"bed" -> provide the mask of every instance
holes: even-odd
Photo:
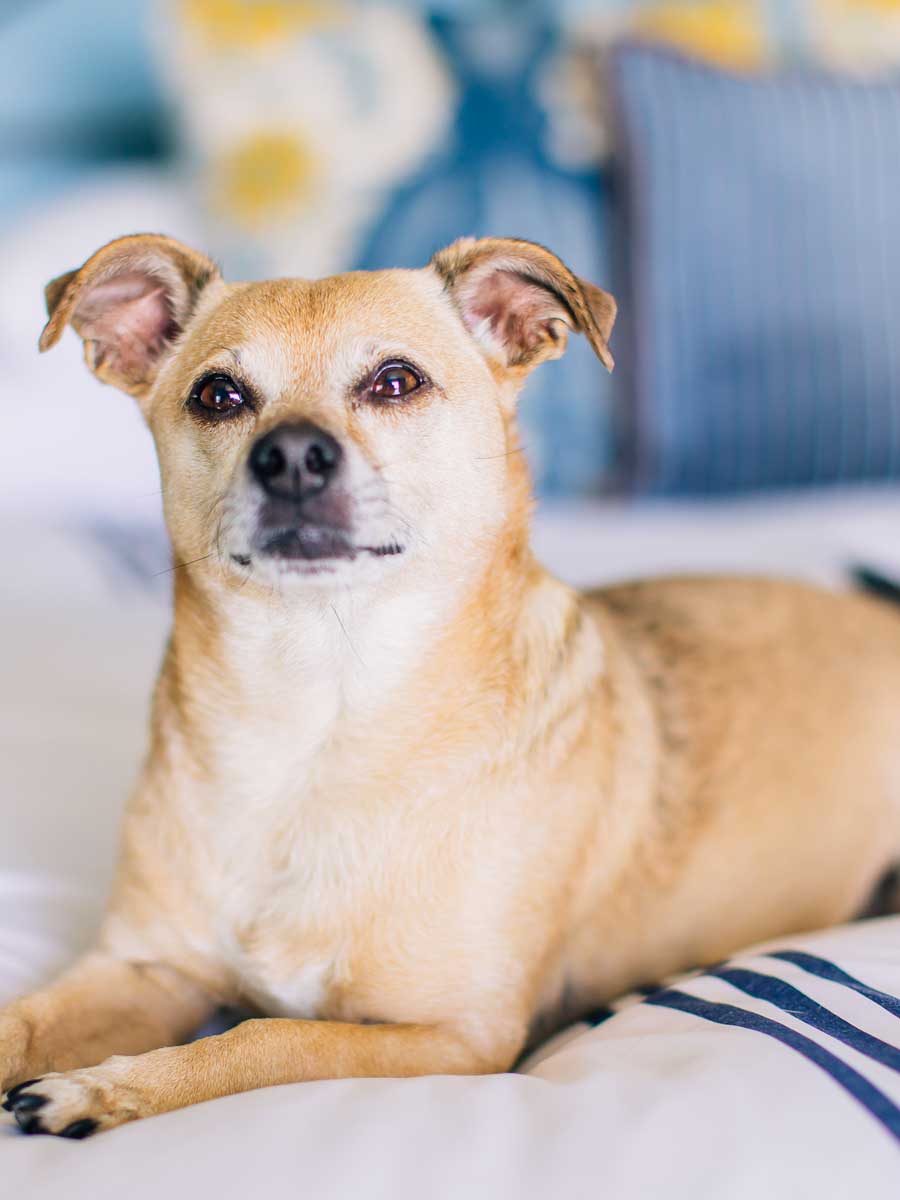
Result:
[[[886,1190],[900,1177],[900,918],[882,918],[837,931],[788,940],[780,952],[743,954],[726,969],[656,990],[564,1033],[512,1075],[473,1079],[371,1080],[303,1084],[228,1098],[116,1130],[82,1145],[20,1136],[7,1118],[0,1126],[0,1173],[10,1194],[95,1199],[127,1190],[130,1196],[246,1195],[264,1189],[271,1200],[295,1195],[420,1197],[677,1196],[828,1198]],[[0,853],[0,1001],[40,982],[88,940],[110,877],[117,816],[143,746],[147,697],[169,618],[165,544],[158,524],[6,515],[0,521],[8,568],[0,611],[5,681],[0,724],[3,836]],[[776,571],[840,585],[850,562],[865,561],[891,571],[897,565],[900,491],[865,491],[720,504],[551,506],[539,515],[535,540],[545,561],[578,584],[671,569]]]
[[[6,1192],[33,1200],[211,1196],[453,1198],[707,1197],[842,1200],[851,1194],[889,1194],[900,1180],[900,918],[882,918],[749,951],[714,972],[658,985],[560,1034],[513,1074],[482,1078],[340,1081],[295,1085],[231,1097],[115,1130],[83,1144],[20,1136],[7,1116],[0,1123],[0,1173]],[[0,297],[0,352],[8,396],[0,469],[6,485],[0,525],[5,564],[0,610],[4,686],[0,695],[0,1003],[44,980],[88,941],[109,884],[118,815],[144,746],[148,694],[169,623],[167,553],[159,515],[159,490],[150,444],[123,398],[98,387],[80,370],[74,338],[41,361],[33,352],[42,281],[102,242],[127,208],[130,224],[167,229],[191,241],[190,219],[158,180],[124,175],[98,180],[81,196],[74,230],[49,212],[2,248],[8,286]],[[900,576],[900,488],[868,487],[724,502],[558,503],[541,507],[534,536],[543,561],[578,586],[667,571],[764,571],[845,587],[850,566],[863,562]]]

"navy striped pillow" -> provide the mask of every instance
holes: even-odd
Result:
[[[616,51],[612,72],[619,119],[627,275],[617,358],[625,370],[625,451],[631,483],[640,491],[704,493],[900,476],[900,86],[809,73],[741,78],[655,49],[628,45]]]

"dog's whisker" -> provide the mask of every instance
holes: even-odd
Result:
[[[211,551],[207,554],[188,561],[175,564],[169,568],[154,573],[154,578],[184,568],[191,566],[204,561],[214,556],[215,551]]]
[[[333,602],[329,605],[346,639],[348,644],[356,657],[365,670],[367,669],[366,664],[356,647],[347,630],[346,626]]]
[[[429,548],[431,543],[415,526],[403,510],[391,501],[385,499],[384,503],[388,514],[402,526],[409,541],[418,540],[424,547]]]
[[[226,496],[224,495],[214,497],[206,512],[206,520],[211,522],[218,509],[224,509],[226,501]]]
[[[390,505],[385,503],[382,509],[382,514],[390,520],[394,526],[399,527],[399,532],[403,535],[401,540],[407,543],[417,541],[426,547],[430,544],[427,539],[416,531],[412,524],[399,513],[392,510]],[[396,539],[398,530],[396,528],[391,535]],[[373,514],[376,518],[379,514]]]
[[[225,575],[225,567],[221,545],[221,541],[224,534],[223,526],[224,524],[224,518],[217,523],[215,539],[215,552],[219,569],[221,575]]]
[[[525,445],[521,445],[499,454],[483,456],[478,456],[472,461],[488,461],[508,458],[518,454],[526,453],[529,448]]]

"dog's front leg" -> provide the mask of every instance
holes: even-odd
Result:
[[[101,1062],[113,1054],[140,1055],[146,1051],[178,1042],[198,1028],[214,1006],[213,1000],[175,968],[156,962],[130,962],[98,950],[87,954],[48,987],[26,996],[0,1012],[0,1091],[8,1092],[4,1105],[29,1132],[42,1132],[42,1105],[29,1087],[13,1087],[52,1071],[64,1071]],[[86,1127],[77,1127],[66,1136],[80,1136]],[[66,1133],[65,1126],[58,1126],[53,1132]]]
[[[189,1045],[160,1049],[133,1057],[113,1057],[93,1068],[49,1075],[32,1083],[20,1094],[40,1101],[41,1132],[62,1133],[74,1126],[81,1135],[230,1094],[286,1083],[348,1077],[398,1077],[434,1074],[477,1074],[509,1069],[523,1044],[525,1031],[506,1028],[492,1038],[480,1029],[477,1040],[456,1028],[438,1025],[362,1025],[290,1019],[248,1020],[224,1034],[205,1038]]]

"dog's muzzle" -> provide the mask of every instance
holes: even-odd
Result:
[[[345,457],[341,445],[333,435],[309,421],[279,425],[260,437],[252,447],[246,464],[254,484],[262,491],[254,549],[255,553],[283,559],[306,560],[349,558],[355,554],[351,536],[349,499],[341,485]]]

